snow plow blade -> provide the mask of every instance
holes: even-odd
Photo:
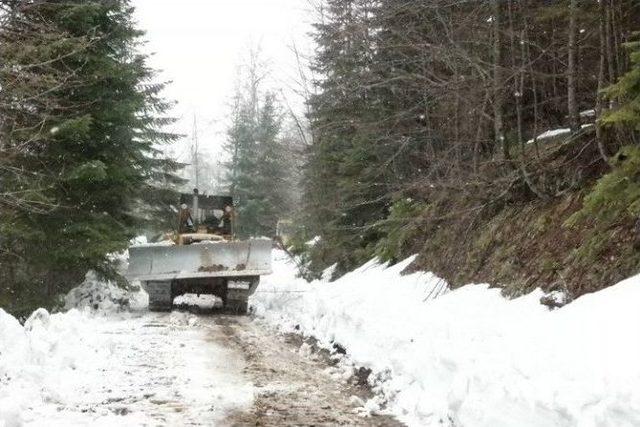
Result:
[[[199,278],[257,276],[271,274],[271,259],[272,241],[265,239],[260,240],[209,242],[180,246],[175,245],[169,246],[150,245],[134,246],[129,249],[129,264],[127,278],[143,281],[163,281]]]

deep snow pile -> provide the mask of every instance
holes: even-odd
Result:
[[[539,302],[543,294],[539,291],[514,300],[505,300],[497,289],[491,289],[486,285],[469,285],[450,292],[436,276],[424,273],[400,275],[410,260],[391,267],[372,262],[332,283],[319,281],[310,284],[295,277],[295,267],[282,252],[275,252],[274,275],[265,278],[252,303],[259,315],[289,331],[299,331],[320,340],[320,344],[329,349],[336,343],[348,350],[347,359],[374,372],[370,380],[389,405],[389,409],[410,425],[501,426],[640,426],[640,334],[636,331],[640,321],[640,275],[606,290],[580,298],[562,309],[551,311]],[[369,409],[375,410],[378,402],[368,403]]]
[[[148,307],[148,296],[138,281],[134,281],[126,288],[119,286],[115,281],[103,280],[93,271],[89,271],[82,283],[70,291],[64,298],[64,310],[78,309],[83,310],[87,309],[106,314],[129,309],[142,309]],[[123,276],[128,268],[129,255],[127,250],[119,253],[110,254],[109,258],[114,262],[117,270]],[[147,244],[147,240],[143,235],[131,240],[131,245],[142,245]]]
[[[132,309],[141,309],[148,306],[148,296],[138,283],[134,283],[129,289],[125,289],[119,286],[114,282],[101,280],[94,272],[90,271],[86,275],[85,279],[82,284],[70,291],[64,298],[66,311],[74,308],[83,309],[90,309],[102,313],[110,313],[117,311]]]
[[[50,315],[46,310],[41,309],[33,313],[23,326],[14,318],[0,308],[0,426],[18,426],[23,424],[22,413],[30,406],[37,405],[37,401],[50,402],[62,402],[71,398],[77,392],[70,382],[79,365],[91,365],[92,361],[107,357],[110,351],[109,346],[99,341],[100,337],[94,335],[96,321],[76,310],[63,314]]]
[[[0,427],[20,426],[24,424],[23,413],[40,402],[62,402],[70,399],[77,391],[70,383],[80,365],[90,370],[94,360],[107,359],[111,351],[110,344],[96,334],[100,320],[91,314],[119,311],[124,308],[142,306],[146,303],[144,291],[132,292],[120,288],[113,282],[101,281],[94,272],[88,272],[84,281],[65,296],[64,302],[66,313],[52,315],[44,309],[36,310],[22,326],[15,318],[0,308]],[[126,269],[127,251],[111,256],[121,269]]]

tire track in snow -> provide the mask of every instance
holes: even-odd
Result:
[[[328,373],[331,369],[326,358],[321,355],[310,352],[310,348],[298,337],[282,335],[265,326],[260,322],[248,317],[221,317],[216,320],[224,326],[223,330],[232,345],[239,349],[246,359],[245,375],[254,383],[255,396],[254,403],[250,410],[241,410],[231,414],[223,421],[223,425],[238,426],[329,426],[346,425],[369,426],[403,426],[391,416],[379,415],[364,417],[357,414],[362,408],[362,399],[367,397],[368,391],[342,380],[337,380]]]

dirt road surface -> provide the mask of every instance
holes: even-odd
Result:
[[[228,425],[283,426],[329,426],[348,425],[371,426],[402,426],[393,417],[381,415],[365,417],[358,415],[362,407],[362,402],[370,396],[370,391],[364,386],[359,386],[355,378],[346,381],[337,380],[330,375],[332,371],[331,362],[327,355],[316,351],[296,336],[277,334],[258,321],[245,317],[223,317],[212,319],[222,331],[230,345],[242,355],[245,366],[242,373],[254,386],[254,401],[251,407],[229,414],[223,422]]]

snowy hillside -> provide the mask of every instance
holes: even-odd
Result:
[[[367,403],[373,411],[385,400],[392,412],[411,425],[487,426],[640,426],[640,336],[635,329],[640,322],[640,277],[635,277],[596,294],[584,296],[562,309],[551,311],[539,303],[542,293],[538,292],[510,301],[503,298],[498,289],[489,289],[487,285],[471,285],[448,292],[440,279],[428,274],[399,275],[410,260],[389,268],[372,262],[333,283],[316,282],[309,284],[295,277],[295,268],[282,253],[275,253],[275,274],[265,279],[253,302],[260,316],[288,331],[299,331],[320,340],[321,345],[331,350],[335,343],[347,349],[347,358],[352,364],[372,369],[371,382],[385,398]]]

